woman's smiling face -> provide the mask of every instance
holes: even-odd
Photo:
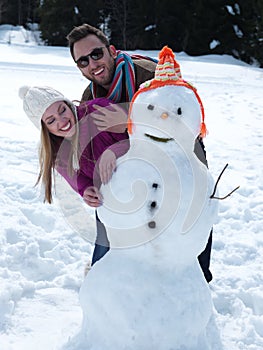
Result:
[[[46,126],[50,133],[54,134],[54,135],[66,138],[70,138],[74,135],[76,131],[75,127],[76,121],[75,117],[71,109],[66,102],[62,101],[55,102],[46,109],[42,117],[42,120]]]

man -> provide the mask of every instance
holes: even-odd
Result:
[[[153,78],[157,61],[146,57],[136,56],[132,58],[128,55],[117,51],[114,46],[110,44],[103,32],[87,24],[83,24],[82,26],[74,28],[67,37],[69,43],[71,55],[84,76],[92,82],[84,92],[82,98],[83,101],[92,99],[96,97],[107,97],[117,102],[129,102],[135,91],[137,91],[141,83]],[[132,71],[128,73],[128,67]],[[118,79],[120,74],[122,79]],[[116,71],[119,75],[116,77]]]
[[[106,97],[118,103],[130,102],[134,94],[139,88],[140,84],[153,78],[157,61],[149,58],[136,55],[131,56],[126,53],[117,50],[114,46],[110,44],[104,33],[98,29],[86,24],[74,28],[67,36],[72,57],[83,75],[91,82],[85,90],[82,96],[82,101],[90,100],[97,97]],[[125,123],[120,115],[111,113],[110,117],[99,116],[95,117],[95,122],[100,130],[105,130],[109,128],[115,132],[122,132],[125,127]],[[97,219],[97,238],[92,263],[93,264],[103,256],[109,250],[109,243],[104,225]],[[205,277],[209,283],[212,279],[212,275],[209,269],[212,240],[212,230],[205,250],[199,257],[199,262],[204,273]],[[207,165],[204,147],[202,140],[198,139],[195,146],[195,153],[202,162]],[[85,198],[86,203],[91,206],[96,207],[100,204],[100,199],[97,192],[88,192]]]

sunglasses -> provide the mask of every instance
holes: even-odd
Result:
[[[108,46],[104,46],[104,47],[95,48],[91,53],[85,56],[81,56],[77,61],[75,61],[78,67],[80,68],[84,68],[88,66],[89,64],[89,60],[90,58],[95,61],[97,61],[103,58],[104,54],[103,49],[108,48]]]

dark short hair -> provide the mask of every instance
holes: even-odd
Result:
[[[74,54],[73,52],[74,48],[74,44],[78,41],[86,37],[91,34],[97,36],[105,46],[109,46],[109,41],[105,34],[100,30],[90,25],[85,23],[80,26],[76,27],[67,35],[67,39],[69,43],[70,51],[73,58],[75,60]]]

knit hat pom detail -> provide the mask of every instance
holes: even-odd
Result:
[[[172,50],[168,46],[164,46],[160,52],[159,55],[159,61],[156,67],[155,76],[155,80],[164,82],[170,80],[176,81],[182,78],[179,64],[175,59],[175,55]]]
[[[30,86],[24,85],[25,86],[21,86],[19,89],[19,97],[23,100],[28,92],[30,88]]]
[[[164,60],[165,56],[171,56],[169,57],[174,58],[175,56],[173,51],[168,46],[164,46],[159,53],[158,57],[159,59],[159,63],[163,62],[161,61]]]

